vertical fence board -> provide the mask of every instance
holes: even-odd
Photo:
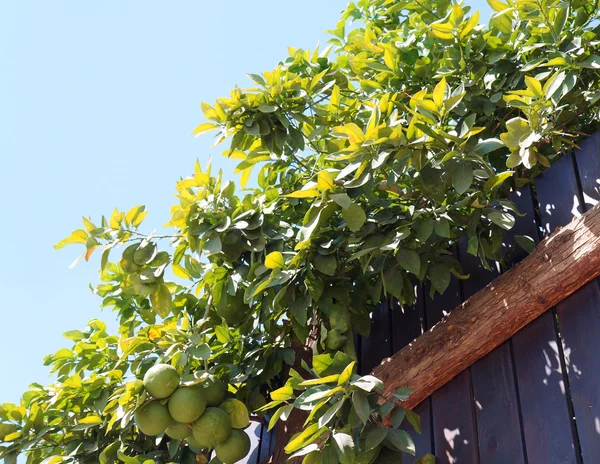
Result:
[[[475,463],[479,462],[475,416],[473,410],[473,401],[470,378],[470,369],[467,369],[437,391],[431,397],[433,438],[435,454],[440,463],[459,464]],[[455,308],[461,302],[459,285],[457,280],[453,278],[449,287],[442,297],[438,295],[433,299],[425,297],[425,315],[429,327],[433,326],[446,314]]]
[[[414,290],[418,293],[415,306],[402,308],[399,303],[395,300],[390,303],[391,315],[391,325],[392,329],[391,336],[393,354],[399,351],[423,333],[425,327],[423,301],[419,286]],[[421,434],[417,434],[407,421],[404,422],[402,428],[410,434],[415,443],[417,456],[421,456],[427,453],[433,453],[433,446],[431,432],[431,421],[430,423],[431,410],[430,399],[427,399],[415,408],[414,412],[420,415],[421,423]],[[405,460],[411,463],[412,456],[405,455]]]
[[[572,304],[579,293],[586,292],[586,288],[593,288],[589,285],[577,291],[569,298],[557,305],[556,311],[558,315],[561,338],[560,342],[549,351],[548,369],[552,372],[557,370],[559,366],[566,366],[566,377],[549,377],[546,382],[557,382],[559,388],[572,416],[576,412],[573,407],[572,396],[585,396],[586,392],[580,389],[584,386],[577,382],[572,356],[565,357],[563,353],[587,352],[589,349],[584,340],[579,338],[578,332],[585,333],[593,315],[593,309],[588,305],[581,307]],[[544,235],[550,235],[557,227],[568,224],[574,216],[582,213],[582,203],[573,158],[570,154],[560,159],[552,168],[544,172],[536,181],[537,200],[539,204],[542,228]],[[578,461],[581,461],[577,416],[574,421],[570,421],[575,452]],[[566,328],[570,333],[565,333]],[[575,381],[574,386],[570,383]]]
[[[525,447],[528,460],[532,463],[543,463],[558,462],[567,464],[576,462],[568,405],[560,386],[564,384],[563,371],[557,354],[558,338],[554,322],[555,311],[548,311],[514,335],[512,339],[512,344],[522,418]],[[518,217],[515,226],[507,235],[507,242],[514,243],[514,235],[527,235],[538,241],[539,230],[535,219],[534,204],[531,189],[526,186],[514,195],[512,199],[521,213],[527,214],[525,217]],[[523,249],[517,246],[509,257],[509,264],[515,264],[528,255]]]
[[[482,463],[522,463],[524,459],[519,411],[510,347],[510,343],[506,342],[471,366],[471,375],[475,405],[480,459]],[[463,298],[467,299],[495,279],[499,274],[492,263],[492,271],[484,269],[479,258],[466,253],[466,240],[460,242],[460,259],[464,272],[470,275],[469,279],[462,281]]]
[[[251,422],[249,427],[245,431],[250,438],[251,442],[251,451],[246,457],[239,461],[238,460],[239,464],[259,464],[260,454],[260,445],[261,439],[262,425],[256,422]]]
[[[596,280],[587,284],[577,292],[557,305],[559,323],[565,346],[564,350],[575,416],[583,460],[587,462],[600,462],[600,382],[598,378],[600,370],[600,357],[597,352],[600,345],[600,289]],[[575,161],[581,185],[581,206],[578,212],[589,209],[600,200],[600,132],[581,143],[581,149],[575,152]]]
[[[379,365],[384,358],[392,355],[391,331],[390,322],[390,310],[388,302],[383,302],[372,314],[372,320],[371,329],[369,337],[361,337],[361,364],[359,367],[360,373],[363,375],[372,371],[375,366]]]

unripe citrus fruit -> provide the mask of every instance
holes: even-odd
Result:
[[[210,449],[226,440],[232,430],[230,420],[228,414],[220,408],[210,407],[205,410],[203,415],[192,425],[192,432],[195,441],[200,444],[202,448],[206,448]]]
[[[169,397],[177,388],[179,386],[180,378],[175,368],[166,364],[157,364],[149,369],[146,373],[143,380],[144,387],[154,398],[161,399]]]
[[[244,431],[233,429],[228,438],[223,442],[215,447],[215,451],[217,458],[225,464],[233,464],[244,458],[250,452],[251,442],[249,437]]]
[[[181,440],[188,437],[191,433],[191,429],[189,425],[185,423],[176,422],[172,422],[166,430],[165,434],[174,439]]]
[[[204,446],[194,438],[193,434],[192,433],[185,439],[188,445],[189,446],[196,450],[200,450],[205,449],[207,448]]]
[[[135,413],[135,421],[141,432],[148,436],[155,436],[165,432],[165,431],[173,421],[168,411],[167,406],[163,405],[158,401],[152,401],[139,408]]]
[[[170,397],[168,403],[168,411],[175,421],[182,423],[189,423],[194,421],[200,417],[206,408],[206,400],[203,391],[197,388],[191,387],[179,387]]]
[[[231,423],[232,428],[239,429],[243,429],[247,427],[250,423],[248,410],[244,403],[234,398],[231,398],[226,400],[219,405],[219,408],[225,411],[229,416]]]
[[[206,401],[207,406],[218,406],[223,400],[228,387],[217,376],[210,375],[206,380],[197,386],[203,390]]]

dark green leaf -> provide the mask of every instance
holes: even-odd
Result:
[[[418,253],[414,250],[403,248],[399,248],[396,254],[396,259],[399,264],[406,270],[417,276],[419,275],[421,267],[421,261]]]
[[[450,283],[451,279],[451,274],[449,268],[445,264],[441,263],[436,263],[438,264],[431,265],[428,270],[429,278],[432,284],[433,288],[441,294],[443,294],[448,287]]]
[[[536,245],[534,239],[528,236],[524,235],[515,235],[515,240],[527,253],[531,254],[535,249]]]

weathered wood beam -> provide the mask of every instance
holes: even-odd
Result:
[[[415,391],[404,404],[408,409],[414,407],[465,369],[511,337],[520,329],[600,274],[600,204],[566,226],[557,230],[549,237],[540,243],[531,255],[467,300],[432,328],[392,357],[385,359],[372,373],[384,382],[385,387],[384,396],[389,396],[400,387],[411,387]]]

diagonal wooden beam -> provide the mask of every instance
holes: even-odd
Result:
[[[467,300],[432,328],[392,357],[385,359],[372,373],[385,383],[384,396],[389,396],[401,387],[411,387],[415,391],[403,405],[408,408],[414,407],[465,369],[511,337],[520,329],[600,274],[600,204],[566,226],[557,230],[549,237],[540,243],[531,255]]]

